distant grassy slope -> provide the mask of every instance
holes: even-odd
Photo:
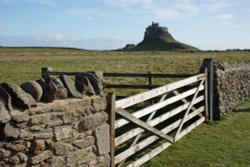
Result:
[[[171,51],[197,51],[198,49],[189,45],[179,42],[173,39],[169,39],[165,37],[164,37],[154,41],[144,41],[133,47],[128,50],[135,51],[150,51],[155,50],[162,51],[166,50]]]
[[[47,67],[51,66],[55,71],[92,71],[94,70],[112,72],[139,72],[144,73],[150,71],[154,73],[197,73],[204,58],[212,58],[218,60],[237,61],[250,60],[250,52],[236,51],[238,52],[168,52],[164,51],[144,52],[109,52],[87,51],[67,49],[39,48],[0,48],[0,82],[4,82],[4,81],[20,83],[28,80],[40,78],[41,67]],[[120,79],[119,82],[123,82],[127,80]],[[38,74],[31,75],[28,73],[36,73]]]
[[[240,105],[236,108],[234,113],[229,114],[225,119],[219,122],[215,122],[211,124],[204,124],[194,130],[189,134],[183,138],[163,152],[158,156],[154,158],[149,162],[144,165],[144,167],[184,167],[191,166],[198,167],[202,166],[207,167],[236,167],[240,166],[245,167],[250,166],[250,143],[249,145],[250,137],[250,97],[246,102]]]

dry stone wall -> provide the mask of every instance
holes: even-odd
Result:
[[[63,75],[58,78],[48,78],[36,81],[27,82],[19,86],[15,84],[5,83],[0,84],[0,167],[28,167],[32,166],[37,167],[61,167],[68,166],[73,167],[77,166],[86,167],[106,167],[110,166],[110,136],[109,125],[107,124],[108,118],[106,111],[106,98],[102,91],[102,84],[101,80],[92,74],[85,73],[77,78],[73,79],[67,76]]]
[[[233,110],[234,107],[245,100],[245,98],[249,96],[250,94],[250,62],[237,62],[233,63],[225,62],[215,62],[214,65],[214,94],[214,106],[215,104],[214,117],[215,119],[219,119],[224,115]]]

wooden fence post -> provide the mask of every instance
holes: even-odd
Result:
[[[208,121],[209,121],[209,110],[208,95],[208,71],[206,67],[205,69],[205,73],[206,77],[205,84],[205,120]]]
[[[148,86],[149,88],[147,89],[151,90],[152,88],[152,76],[150,70],[148,73]]]
[[[47,78],[45,77],[48,76],[48,72],[52,71],[52,67],[42,67],[41,70],[41,74],[43,79]]]
[[[111,160],[110,165],[111,167],[115,167],[115,161],[114,163],[115,153],[115,113],[116,115],[115,106],[115,102],[116,98],[115,93],[111,92],[109,92],[107,96],[107,109],[106,111],[109,116],[109,118],[108,122],[110,126],[110,154]]]
[[[208,103],[209,119],[211,121],[213,121],[213,111],[214,107],[213,103],[214,97],[213,98],[214,94],[214,77],[213,60],[211,59],[205,59],[203,61],[202,70],[204,73],[205,69],[207,69],[208,81],[207,85],[208,89]]]

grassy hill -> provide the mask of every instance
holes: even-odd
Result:
[[[122,50],[131,51],[151,51],[155,50],[160,51],[197,51],[198,49],[194,47],[180,42],[174,39],[174,37],[168,32],[168,28],[166,27],[160,27],[158,23],[154,23],[153,21],[152,25],[148,26],[146,29],[143,41],[136,45],[128,45]]]
[[[159,51],[166,51],[164,50],[173,51],[197,51],[197,48],[191,46],[177,41],[176,40],[170,41],[163,38],[155,41],[149,42],[142,42],[135,46],[130,49],[132,51],[150,51],[154,50]]]

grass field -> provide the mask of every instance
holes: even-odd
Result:
[[[53,70],[60,71],[95,71],[118,72],[139,72],[144,73],[150,71],[154,73],[197,73],[204,58],[212,58],[215,60],[238,61],[250,61],[250,52],[241,51],[221,52],[115,52],[109,51],[105,52],[76,50],[72,49],[33,48],[0,48],[0,82],[12,82],[20,84],[25,81],[37,79],[41,77],[40,73],[41,67],[53,67]],[[239,106],[234,113],[230,114],[226,119],[220,122],[216,122],[209,124],[204,124],[182,139],[168,149],[160,155],[145,165],[145,167],[185,166],[250,166],[250,99],[246,103]],[[122,79],[118,82],[126,82],[127,80]],[[138,79],[132,82],[140,82]]]
[[[41,67],[53,67],[53,70],[60,71],[95,71],[118,72],[140,72],[142,73],[150,71],[154,73],[197,73],[204,58],[212,58],[216,60],[238,61],[245,60],[250,61],[250,52],[245,52],[241,51],[237,52],[156,52],[111,52],[85,51],[81,50],[67,49],[39,48],[0,48],[0,82],[13,82],[20,83],[28,80],[40,78]],[[29,74],[31,73],[37,73],[35,74]]]

